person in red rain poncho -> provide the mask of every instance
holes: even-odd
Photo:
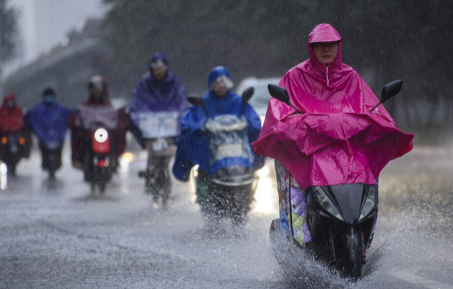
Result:
[[[4,98],[2,106],[0,108],[0,134],[4,134],[16,131],[22,129],[24,126],[22,109],[18,106],[17,106],[15,97],[13,93],[8,93]]]
[[[21,156],[27,158],[30,156],[31,144],[32,139],[29,131],[24,127],[23,114],[22,109],[17,105],[15,97],[13,93],[8,93],[4,98],[2,106],[0,108],[0,139],[9,134],[20,131],[21,135],[25,140]],[[11,156],[8,150],[3,150],[3,146],[1,151],[0,149],[0,159],[4,161]],[[11,169],[14,171],[16,169]]]
[[[108,87],[105,80],[102,76],[96,75],[90,79],[88,86],[89,98],[81,103],[68,120],[68,126],[71,130],[71,140],[72,158],[73,166],[80,169],[84,169],[84,163],[86,160],[86,154],[89,150],[90,140],[91,135],[85,126],[86,123],[100,121],[112,126],[113,131],[112,140],[112,154],[117,157],[124,152],[126,143],[125,134],[127,115],[124,108],[118,110],[114,109],[108,98]],[[117,162],[116,158],[112,159],[112,168],[116,168]],[[85,171],[85,180],[89,180],[90,176],[90,172]]]
[[[305,191],[307,187],[359,183],[376,184],[380,172],[388,162],[412,150],[413,134],[405,134],[397,128],[395,123],[383,106],[379,106],[371,114],[369,110],[380,102],[359,74],[351,67],[342,62],[342,37],[330,24],[319,24],[311,32],[308,38],[308,49],[309,59],[292,68],[284,76],[278,84],[287,89],[291,103],[303,113],[298,113],[295,109],[277,100],[271,98],[259,139],[252,145],[256,154],[268,156],[275,159],[279,197],[281,228],[301,245],[312,240],[305,221],[306,203]],[[288,225],[289,218],[293,223],[294,234],[292,237]],[[293,209],[290,216],[290,205]],[[288,183],[293,185],[288,189]],[[291,188],[292,195],[288,193]]]

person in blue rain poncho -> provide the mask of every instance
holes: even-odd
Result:
[[[202,130],[202,127],[206,121],[207,117],[202,108],[197,106],[192,106],[181,122],[181,137],[176,141],[177,149],[175,162],[173,168],[173,174],[179,180],[184,181],[188,181],[192,167],[197,164],[199,165],[199,173],[210,175],[238,160],[226,160],[221,162],[217,162],[213,165],[210,164],[210,156],[206,136]],[[205,93],[202,97],[210,118],[223,114],[231,114],[239,116],[243,103],[241,97],[231,91],[233,85],[229,71],[224,67],[220,66],[214,68],[211,72],[208,79],[208,85],[209,91]],[[248,138],[250,143],[254,142],[258,137],[261,129],[261,122],[259,117],[251,106],[247,103],[243,114],[248,122]],[[264,164],[264,157],[253,155],[254,163],[249,165],[255,170],[261,168]]]
[[[47,168],[47,152],[46,147],[50,145],[58,148],[60,156],[59,166],[61,166],[61,152],[67,128],[67,123],[72,111],[58,103],[55,101],[56,93],[52,87],[47,87],[42,94],[43,100],[26,113],[24,120],[26,127],[32,131],[37,136],[42,157],[42,167],[45,171]]]

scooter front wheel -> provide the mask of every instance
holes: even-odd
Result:
[[[49,179],[55,179],[55,173],[56,171],[52,168],[50,168],[48,172],[49,176]]]
[[[344,266],[342,270],[345,276],[350,278],[354,280],[358,280],[362,277],[363,255],[363,235],[361,231],[356,228],[351,227],[349,232],[346,235],[346,243],[345,241],[347,251],[345,255],[346,258]]]
[[[106,183],[103,182],[98,184],[99,190],[99,192],[101,196],[105,194],[106,188]]]
[[[12,164],[6,168],[9,170],[7,171],[9,175],[10,174],[12,176],[16,176],[16,164]]]

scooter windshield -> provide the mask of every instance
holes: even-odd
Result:
[[[213,164],[228,158],[246,159],[250,166],[253,162],[253,157],[249,143],[247,132],[248,132],[248,125],[247,121],[244,117],[240,118],[234,115],[227,114],[221,115],[207,121],[204,127],[206,132],[208,135],[208,144],[210,152],[210,163]]]
[[[88,129],[100,124],[104,125],[107,129],[115,129],[118,124],[119,115],[117,110],[112,107],[97,106],[79,105],[80,118],[84,127]]]
[[[179,116],[180,116],[178,111],[171,111],[169,112],[131,112],[131,118],[138,126],[144,138],[155,138],[174,137],[179,136],[181,131],[180,124]]]

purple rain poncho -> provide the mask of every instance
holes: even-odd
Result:
[[[177,111],[179,112],[181,116],[188,110],[189,106],[185,89],[176,76],[175,76],[169,71],[163,80],[158,80],[154,79],[151,73],[147,73],[138,84],[134,91],[134,93],[129,106],[131,112],[164,112]],[[131,117],[134,123],[137,121],[131,113]]]

